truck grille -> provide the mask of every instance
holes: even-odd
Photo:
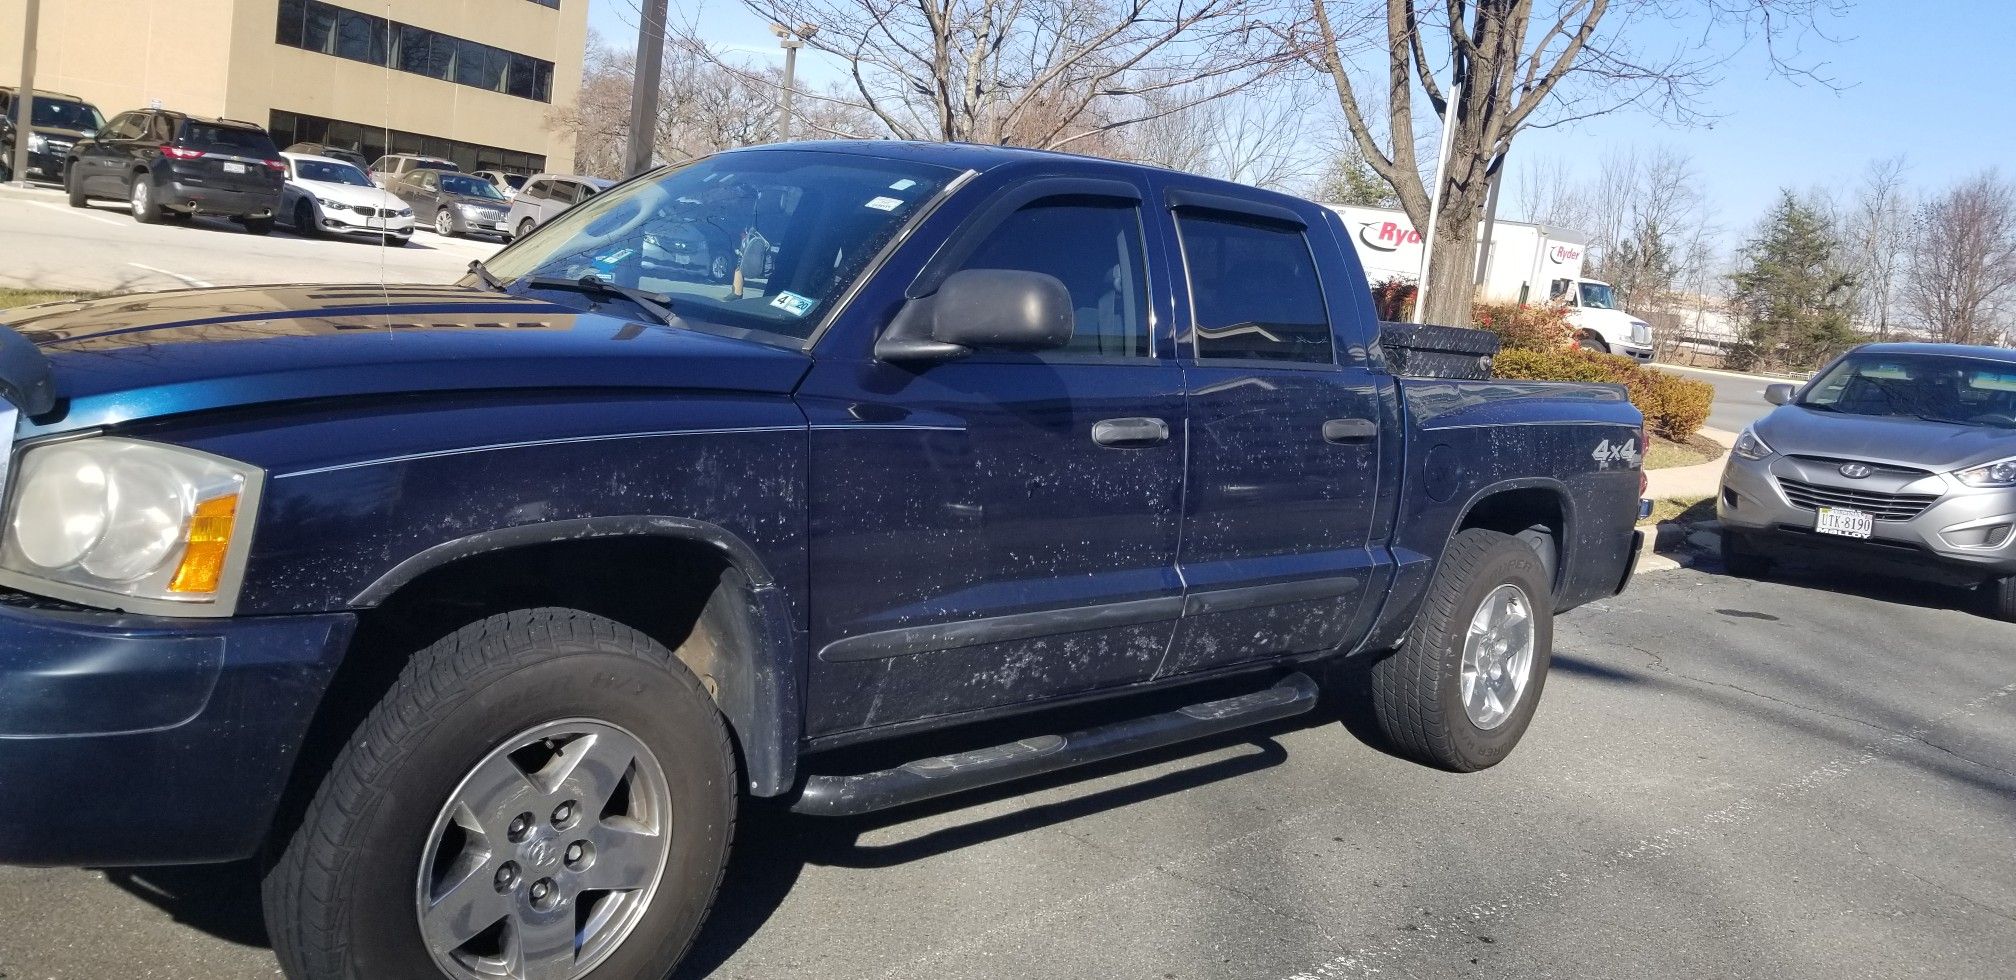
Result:
[[[1807,509],[1816,509],[1822,506],[1850,508],[1870,512],[1876,520],[1903,521],[1916,517],[1939,497],[1935,494],[1895,494],[1817,485],[1791,479],[1779,477],[1778,482],[1788,498],[1794,505]]]

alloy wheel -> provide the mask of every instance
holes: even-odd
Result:
[[[1508,583],[1499,586],[1486,596],[1472,618],[1465,639],[1457,686],[1468,718],[1480,729],[1489,731],[1503,724],[1513,713],[1530,680],[1535,646],[1534,626],[1529,597],[1520,587]]]

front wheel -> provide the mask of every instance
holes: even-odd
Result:
[[[274,217],[248,217],[242,220],[242,226],[247,233],[257,236],[269,235],[274,228]]]
[[[1478,771],[1501,762],[1517,744],[1537,709],[1551,658],[1552,592],[1544,563],[1528,543],[1496,531],[1469,529],[1455,536],[1437,567],[1426,598],[1400,650],[1372,666],[1373,706],[1382,731],[1398,751],[1423,763],[1456,772]]]
[[[712,903],[728,853],[737,799],[736,770],[721,715],[693,675],[661,645],[612,621],[569,609],[536,609],[489,617],[419,652],[341,752],[265,881],[266,916],[274,947],[286,974],[299,980],[440,976],[468,980],[504,977],[609,980],[667,975],[684,955]]]
[[[1574,345],[1579,348],[1602,354],[1612,353],[1610,346],[1601,336],[1591,331],[1584,330],[1578,333],[1574,339]]]
[[[86,208],[89,204],[89,199],[82,187],[80,176],[77,171],[79,165],[74,161],[65,168],[64,180],[69,206],[73,208]]]
[[[293,214],[293,225],[295,233],[301,237],[314,238],[321,238],[321,229],[317,219],[314,206],[304,198],[296,204]]]
[[[2016,576],[2002,576],[1989,580],[1981,585],[1980,589],[1988,603],[1990,614],[2001,620],[2016,622]]]
[[[449,211],[445,208],[438,211],[435,219],[434,226],[436,233],[444,237],[452,237],[454,233],[453,217]]]

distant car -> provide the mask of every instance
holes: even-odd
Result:
[[[432,169],[416,169],[408,172],[404,178],[388,179],[385,189],[398,196],[414,211],[419,220],[430,222],[436,233],[446,236],[478,235],[508,237],[507,202],[494,185],[473,175]]]
[[[496,187],[505,198],[513,200],[524,187],[529,179],[526,175],[509,173],[498,170],[477,170],[472,175],[486,180]]]
[[[71,207],[86,207],[90,198],[117,197],[127,200],[133,217],[141,223],[155,223],[165,218],[184,221],[198,213],[229,217],[255,236],[270,233],[280,203],[286,165],[265,129],[249,122],[201,117],[163,109],[124,112],[107,124],[95,138],[77,143],[66,162],[65,183]]]
[[[59,182],[63,179],[64,160],[77,143],[96,135],[105,123],[98,109],[77,97],[37,89],[30,121],[28,178]],[[15,137],[16,89],[0,86],[0,182],[13,180],[12,170],[17,142]]]
[[[529,234],[535,228],[577,204],[594,196],[614,185],[614,181],[592,177],[575,175],[541,174],[530,179],[513,200],[509,216],[509,228],[519,237]]]
[[[393,154],[381,157],[367,168],[367,172],[372,181],[379,186],[388,188],[392,181],[402,179],[419,170],[429,170],[459,172],[460,167],[452,162],[441,158],[410,154]]]
[[[370,164],[367,158],[356,151],[323,143],[311,142],[297,142],[283,149],[283,154],[291,154],[329,158],[352,164],[360,170],[368,172]]]
[[[1857,348],[1833,362],[1802,387],[1771,384],[1765,396],[1780,406],[1740,434],[1726,465],[1718,501],[1724,564],[1733,575],[1760,576],[1780,557],[1806,557],[1956,585],[1980,585],[2000,618],[2016,620],[2016,350],[1937,344],[1873,344]]]
[[[404,246],[415,231],[414,212],[398,196],[372,185],[362,168],[340,159],[282,152],[288,166],[282,209],[296,233],[309,238],[327,234],[368,237]]]

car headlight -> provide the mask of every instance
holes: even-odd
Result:
[[[334,210],[349,210],[349,206],[340,202],[324,198],[318,196],[316,199],[325,209]]]
[[[2016,457],[1989,463],[1954,472],[1953,476],[1962,483],[1971,487],[1984,488],[2003,488],[2016,487]]]
[[[97,437],[33,448],[24,453],[7,503],[4,546],[0,546],[0,575],[27,589],[63,599],[142,612],[195,613],[191,606],[208,604],[210,614],[229,614],[249,537],[262,475],[257,468],[188,449],[116,437]]]
[[[402,208],[397,211],[397,217],[412,217],[414,213],[410,208]]]
[[[1734,445],[1732,450],[1736,455],[1749,460],[1760,460],[1773,454],[1773,450],[1756,434],[1753,428],[1746,428],[1739,436]]]
[[[47,145],[47,140],[42,134],[31,132],[28,141],[28,151],[37,153],[46,151]]]

